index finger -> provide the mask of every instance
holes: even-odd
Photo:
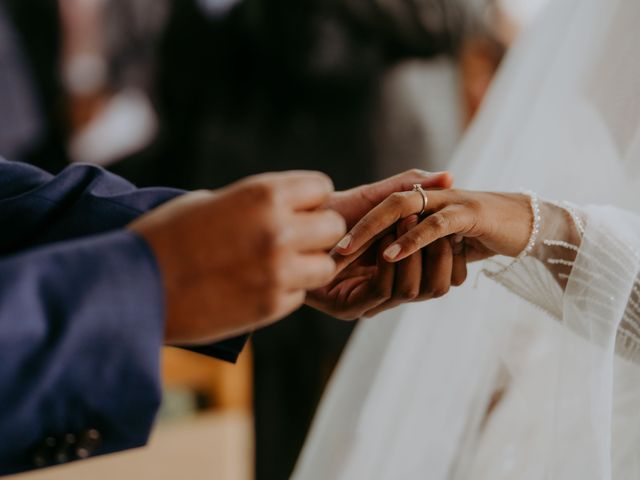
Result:
[[[335,190],[332,180],[325,173],[314,171],[290,171],[272,175],[279,198],[284,202],[292,207],[294,211],[312,210],[324,205]]]
[[[414,191],[396,192],[388,197],[364,216],[336,246],[336,251],[343,255],[350,255],[358,250],[365,244],[388,228],[396,224],[397,221],[413,214],[418,213],[422,210],[424,201],[421,193]]]

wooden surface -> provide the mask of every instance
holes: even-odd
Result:
[[[253,445],[251,417],[244,411],[227,411],[223,413],[206,414],[189,420],[164,423],[157,427],[148,446],[144,448],[82,461],[67,465],[15,476],[7,477],[7,480],[124,480],[134,479],[173,480],[179,479],[198,480],[251,480],[253,470]]]
[[[210,399],[212,407],[216,409],[231,409],[235,410],[244,409],[251,412],[252,406],[252,360],[250,344],[247,344],[235,365],[182,349],[168,348],[163,349],[162,360],[162,368],[163,384],[166,389],[187,389],[200,392]]]

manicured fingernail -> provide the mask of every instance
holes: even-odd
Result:
[[[336,246],[340,249],[344,249],[348,248],[351,244],[353,238],[351,234],[348,234],[340,240]]]
[[[397,244],[394,244],[389,247],[385,250],[383,254],[386,259],[389,260],[393,260],[397,257],[401,250],[401,246]]]

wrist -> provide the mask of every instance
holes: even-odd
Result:
[[[515,258],[519,256],[528,249],[531,250],[530,243],[535,240],[534,229],[538,223],[535,218],[533,203],[530,195],[518,193],[500,193],[489,192],[482,194],[488,196],[480,201],[484,208],[480,218],[487,219],[487,225],[481,226],[480,230],[487,233],[482,235],[484,243],[497,254]]]

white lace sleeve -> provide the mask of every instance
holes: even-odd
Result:
[[[540,203],[539,225],[534,221],[534,228],[539,230],[530,251],[509,262],[489,260],[483,271],[485,275],[501,284],[558,320],[565,320],[565,310],[567,306],[567,288],[571,287],[571,308],[583,310],[583,317],[619,318],[616,337],[617,351],[625,357],[640,360],[640,288],[638,238],[635,232],[629,236],[628,229],[617,229],[606,215],[602,215],[590,225],[591,216],[584,210],[567,203],[547,202]],[[616,312],[620,305],[625,307]]]

